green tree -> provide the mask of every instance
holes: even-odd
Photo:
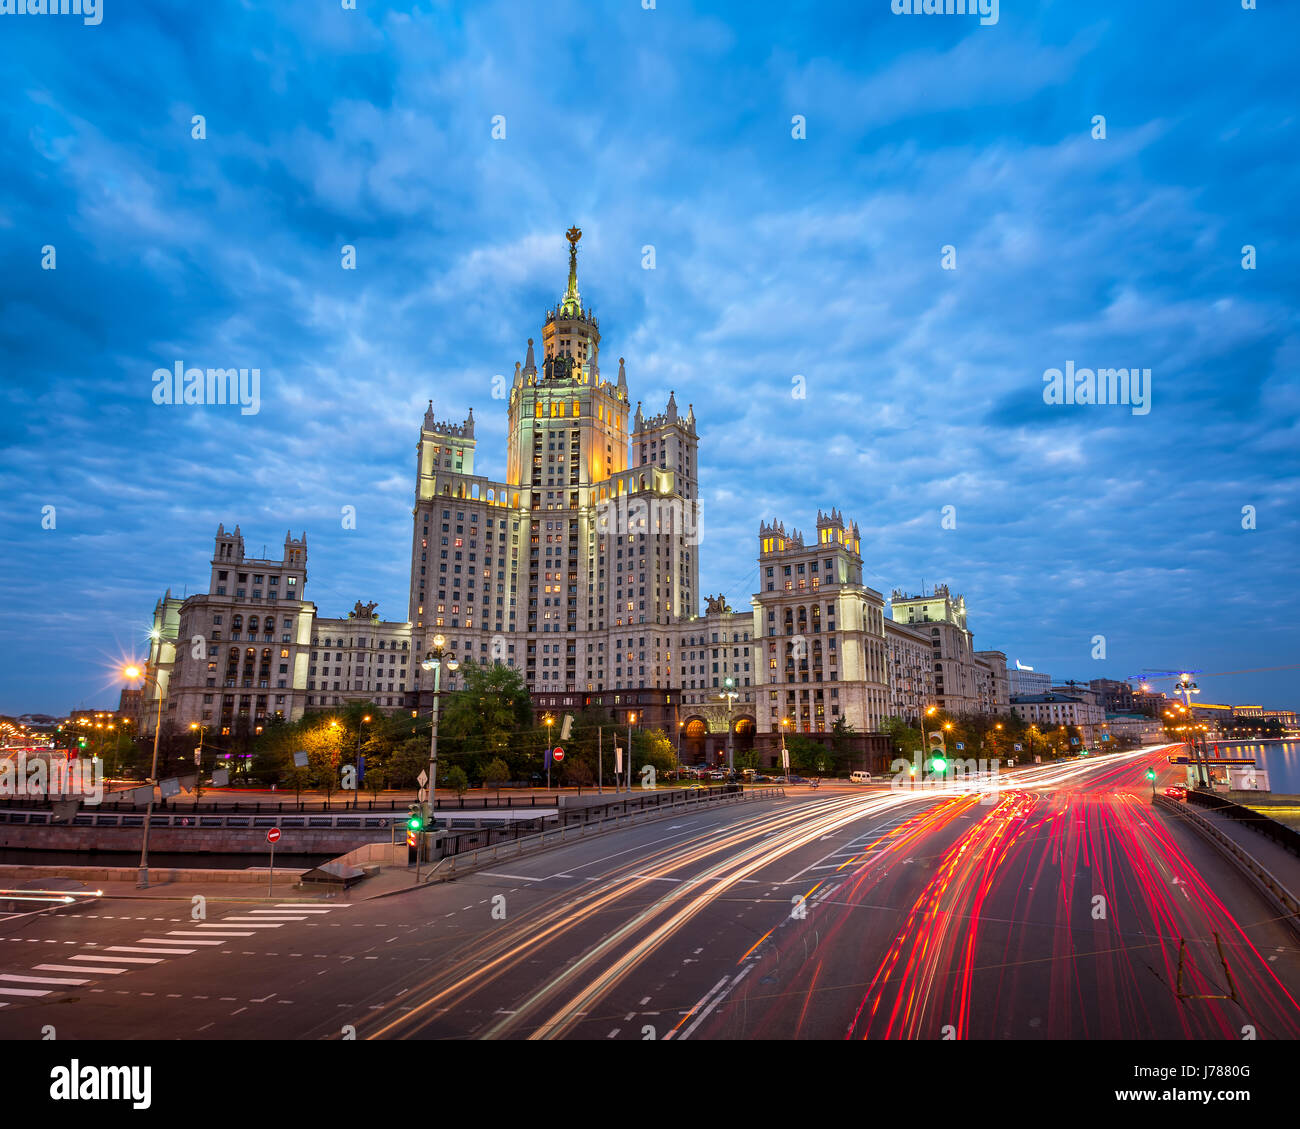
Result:
[[[458,796],[462,795],[469,789],[469,781],[464,769],[458,765],[454,765],[444,772],[440,784],[456,792]]]
[[[510,768],[501,757],[493,757],[486,765],[484,769],[484,785],[507,783],[511,778]]]
[[[632,766],[634,783],[639,782],[640,769],[647,764],[653,767],[657,778],[669,774],[676,766],[675,750],[665,731],[657,728],[634,729],[632,744],[633,755]]]
[[[417,785],[420,772],[426,770],[429,756],[429,738],[418,736],[407,737],[394,748],[388,766],[388,782],[390,786],[398,788],[412,788]]]
[[[462,750],[497,752],[508,750],[517,734],[530,728],[532,724],[531,698],[521,672],[498,662],[486,667],[467,659],[461,668],[463,688],[448,695],[439,724],[439,741],[445,735],[453,741],[459,742]]]

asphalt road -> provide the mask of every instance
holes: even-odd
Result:
[[[828,789],[669,819],[588,840],[418,892],[356,903],[230,903],[214,889],[204,921],[192,920],[189,903],[107,899],[78,912],[0,921],[0,1038],[35,1038],[51,1023],[61,1038],[591,1038],[1239,1038],[1247,1026],[1261,1039],[1300,1037],[1300,946],[1261,899],[1200,839],[1151,809],[1145,768],[1159,756],[1150,752],[1099,762],[1025,769],[1000,793]]]

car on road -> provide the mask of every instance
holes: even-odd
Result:
[[[1164,795],[1175,800],[1186,800],[1187,795],[1187,791],[1186,787],[1176,785],[1164,788]]]
[[[754,783],[767,783],[772,781],[772,777],[762,774],[755,774],[752,779]]]

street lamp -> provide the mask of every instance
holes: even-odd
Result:
[[[192,722],[189,727],[191,731],[199,731],[199,745],[195,752],[195,762],[197,773],[195,790],[196,802],[201,793],[202,769],[202,750],[206,727],[196,722]]]
[[[131,665],[124,668],[123,673],[128,681],[143,680],[145,686],[152,682],[157,692],[158,707],[154,738],[151,769],[148,781],[150,792],[142,833],[142,850],[138,873],[139,881],[139,888],[149,888],[148,863],[148,848],[151,819],[154,808],[154,789],[156,782],[163,695],[156,675],[147,675],[137,666]]]
[[[735,700],[739,697],[739,693],[735,690],[736,683],[734,678],[728,676],[723,679],[723,692],[720,696],[727,701],[727,758],[729,775],[734,775],[734,729],[732,723],[732,712]]]
[[[452,675],[458,670],[459,662],[453,655],[446,653],[446,638],[441,634],[437,634],[431,639],[432,647],[421,664],[425,671],[432,671],[434,675],[434,696],[432,710],[431,743],[428,770],[428,793],[426,829],[433,830],[436,796],[437,746],[441,671],[444,664]],[[416,881],[419,882],[420,857],[423,851],[417,851],[417,864]]]
[[[783,775],[788,778],[789,774],[789,760],[785,737],[786,728],[792,724],[792,720],[788,717],[782,717],[779,724],[780,728],[780,745]]]
[[[547,738],[546,739],[546,751],[544,755],[544,760],[546,764],[547,774],[547,790],[549,791],[551,787],[551,778],[550,774],[551,766],[551,751],[552,747],[551,740],[551,730],[555,722],[555,718],[552,714],[548,713],[543,717],[543,722],[546,727]]]
[[[371,715],[363,715],[358,724],[356,751],[354,762],[354,766],[359,774],[361,766],[361,745],[362,725],[371,723]],[[354,809],[359,806],[360,779],[357,782],[356,794],[354,797]]]
[[[632,785],[632,727],[636,720],[637,715],[634,711],[630,711],[628,715],[628,735],[627,750],[626,773],[627,789],[630,794]]]

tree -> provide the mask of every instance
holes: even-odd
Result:
[[[512,778],[509,767],[504,760],[499,757],[493,757],[484,768],[484,781],[485,785],[506,783]]]
[[[638,778],[639,770],[646,765],[653,766],[656,777],[670,773],[676,767],[676,759],[674,749],[663,728],[645,728],[634,730],[632,743],[633,755],[632,767],[634,780]]]
[[[521,672],[498,662],[486,667],[467,659],[461,668],[464,688],[448,695],[439,726],[439,741],[445,736],[457,743],[457,751],[484,751],[503,752],[509,749],[514,735],[532,726],[531,698]]]
[[[469,789],[469,782],[464,769],[457,765],[448,769],[443,775],[442,785],[455,791],[458,796],[462,795]]]

